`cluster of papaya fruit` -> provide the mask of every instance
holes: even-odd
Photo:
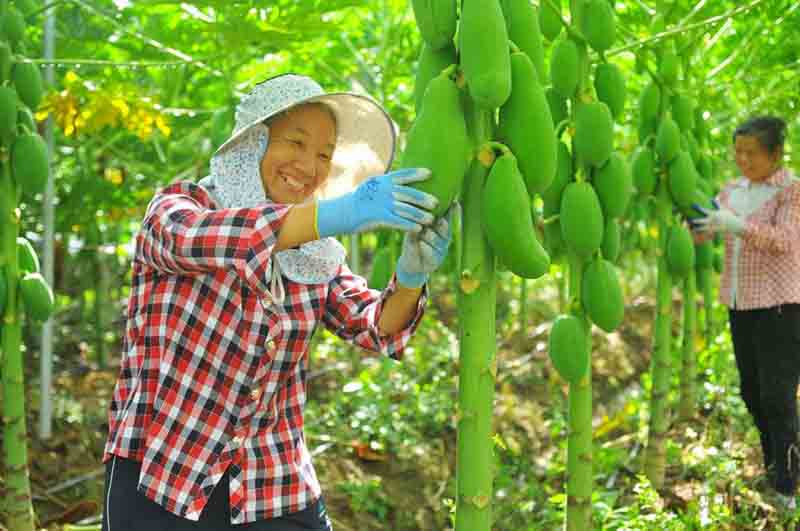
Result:
[[[49,168],[46,144],[38,133],[33,115],[41,100],[43,91],[41,75],[38,66],[26,59],[23,39],[27,23],[21,11],[27,7],[14,3],[3,2],[0,18],[0,158],[5,159],[0,166],[0,171],[5,173],[4,180],[10,177],[14,192],[11,197],[4,198],[4,215],[13,216],[21,195],[30,200],[44,192],[48,180]],[[40,273],[39,261],[32,245],[26,238],[17,236],[4,221],[3,238],[16,238],[17,267],[10,267],[7,258],[0,261],[0,316],[4,312],[9,288],[18,285],[23,305],[28,316],[35,320],[44,321],[51,315],[54,305],[53,291]],[[15,272],[18,276],[18,282],[8,277]]]
[[[549,186],[555,174],[557,158],[553,123],[541,81],[544,68],[543,46],[536,8],[527,0],[464,1],[459,14],[456,0],[414,0],[413,9],[423,40],[415,83],[415,104],[417,116],[409,132],[402,163],[405,167],[422,166],[432,169],[432,178],[417,186],[441,199],[435,215],[442,214],[459,193],[465,173],[477,154],[481,163],[491,167],[484,189],[481,218],[487,240],[501,263],[515,274],[525,278],[536,278],[549,271],[550,259],[536,236],[532,198]],[[493,112],[499,109],[496,123],[489,124],[499,141],[480,146],[473,145],[465,116],[473,109]]]
[[[545,37],[553,42],[550,60],[550,85],[546,95],[556,125],[557,143],[557,170],[553,182],[542,193],[546,246],[553,258],[566,254],[575,258],[570,266],[580,268],[579,293],[575,294],[581,311],[562,315],[554,321],[549,340],[549,353],[555,367],[568,382],[577,383],[587,372],[590,361],[589,322],[608,332],[615,330],[622,322],[624,310],[623,294],[615,264],[619,258],[621,237],[620,220],[627,211],[633,191],[631,169],[625,157],[614,149],[614,123],[622,119],[626,96],[626,82],[619,68],[605,59],[604,52],[611,47],[616,38],[615,16],[610,4],[603,0],[588,0],[575,8],[582,11],[569,25],[563,20],[559,1],[547,2],[540,13],[541,28]],[[601,60],[594,65],[590,64],[587,46],[593,49]],[[571,131],[571,145],[561,139],[563,131]]]

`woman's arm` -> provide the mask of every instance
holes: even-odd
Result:
[[[383,306],[382,312],[378,323],[378,327],[382,335],[390,335],[395,334],[406,327],[412,320],[416,316],[419,299],[422,293],[422,288],[411,288],[398,285],[397,290],[391,295],[387,299]]]
[[[317,204],[315,200],[314,202],[295,205],[291,207],[281,227],[274,250],[278,251],[294,247],[310,241],[319,239],[316,229],[316,220]]]

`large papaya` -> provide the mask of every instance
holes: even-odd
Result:
[[[681,140],[680,131],[675,121],[668,117],[664,117],[659,125],[656,140],[656,151],[662,163],[668,163],[673,160],[678,154],[681,148]]]
[[[437,50],[452,44],[456,29],[457,21],[457,0],[412,0],[412,7],[422,38],[432,49]]]
[[[605,220],[621,217],[625,213],[633,191],[631,172],[627,162],[619,153],[613,152],[604,166],[595,171],[593,179],[593,185],[600,201]]]
[[[639,106],[640,121],[643,123],[650,121],[654,121],[658,119],[661,100],[661,92],[657,84],[651,81],[645,87],[640,95]]]
[[[601,63],[595,68],[594,86],[598,99],[607,104],[614,120],[620,120],[624,109],[626,91],[625,80],[619,68],[615,65],[611,63]]]
[[[580,57],[577,46],[574,41],[568,38],[564,38],[556,42],[551,53],[550,62],[550,75],[552,86],[563,98],[569,98],[573,96],[577,89],[580,78]]]
[[[464,3],[462,8],[459,33],[461,65],[467,82],[469,93],[478,106],[485,109],[494,109],[501,106],[508,98],[511,92],[511,72],[508,35],[502,10],[498,0],[471,0]]]
[[[587,374],[590,362],[588,333],[585,326],[580,318],[572,315],[563,315],[556,318],[552,326],[548,340],[548,351],[550,359],[561,377],[569,383],[576,384]]]
[[[654,192],[657,182],[656,173],[655,156],[652,150],[646,146],[642,146],[637,151],[634,156],[632,163],[632,170],[634,185],[640,195],[649,196]]]
[[[416,188],[436,196],[440,201],[432,213],[438,217],[444,213],[461,188],[463,177],[473,156],[460,99],[460,91],[446,72],[431,80],[424,95],[422,109],[409,131],[405,151],[403,155],[403,167],[427,167],[433,172],[429,179],[412,185]]]
[[[694,112],[691,100],[686,96],[679,94],[674,94],[671,100],[671,112],[674,119],[683,134],[687,134],[692,132],[694,128]]]
[[[0,86],[0,141],[7,146],[11,145],[16,134],[18,116],[17,103],[17,97],[16,93],[12,88],[5,86]]]
[[[414,92],[415,111],[418,115],[420,113],[424,93],[430,80],[437,76],[447,67],[458,62],[455,48],[452,44],[444,46],[442,49],[435,50],[426,43],[423,42],[419,56],[415,79]]]
[[[680,67],[680,59],[673,45],[667,44],[661,52],[659,59],[658,70],[659,75],[664,82],[668,85],[673,85],[678,79]]]
[[[578,104],[576,111],[574,146],[578,155],[583,162],[596,167],[602,166],[608,160],[613,148],[613,120],[607,104],[600,102]]]
[[[20,290],[22,301],[28,316],[37,321],[46,321],[52,314],[54,307],[54,298],[52,290],[40,273],[26,273],[20,281]]]
[[[4,35],[9,42],[14,46],[23,39],[26,26],[24,16],[14,5],[6,7],[1,19],[0,24]]]
[[[13,143],[11,154],[11,160],[12,174],[17,184],[21,187],[23,192],[31,196],[44,191],[49,173],[49,168],[46,144],[37,133],[19,135]]]
[[[688,229],[683,225],[676,224],[671,227],[667,240],[666,261],[669,269],[672,274],[680,278],[684,278],[694,270],[695,262],[695,249],[692,237]]]
[[[589,263],[583,273],[581,285],[581,303],[589,318],[600,328],[607,332],[612,332],[622,323],[624,312],[624,302],[621,288],[617,272],[609,261],[598,258]]]
[[[670,195],[675,203],[680,207],[690,207],[695,198],[696,179],[696,170],[689,154],[682,150],[669,165],[668,170],[668,179]]]
[[[572,182],[566,186],[562,195],[560,213],[560,222],[563,238],[568,247],[579,256],[588,257],[601,247],[604,229],[604,220],[600,203],[596,193],[592,186],[586,182]]]
[[[496,159],[488,176],[484,187],[481,211],[482,224],[489,244],[503,264],[516,275],[525,278],[538,278],[549,270],[550,258],[537,239],[533,223],[530,199],[528,195],[514,155],[509,151]]]
[[[551,2],[544,2],[540,3],[539,12],[539,24],[542,35],[549,41],[553,41],[557,38],[561,31],[563,26],[561,8],[561,0],[554,0]],[[559,10],[554,9],[555,6]]]
[[[582,20],[582,31],[587,41],[592,48],[598,52],[602,52],[610,48],[613,44],[616,38],[616,29],[614,13],[611,4],[606,0],[587,0],[584,5],[584,10]]]
[[[509,39],[523,52],[527,54],[534,66],[538,79],[542,84],[546,77],[546,73],[544,65],[544,49],[537,8],[528,0],[500,0],[506,24]],[[512,86],[516,91],[516,85],[513,80],[512,72]]]
[[[40,70],[36,64],[23,62],[15,64],[12,70],[12,77],[14,86],[19,96],[20,100],[33,110],[37,109],[42,97],[43,89]]]
[[[532,61],[526,54],[519,52],[511,54],[512,80],[514,89],[505,104],[499,110],[499,133],[501,140],[509,146],[516,157],[530,197],[543,191],[550,185],[556,173],[557,159],[555,132],[547,100],[542,87],[537,79]]]

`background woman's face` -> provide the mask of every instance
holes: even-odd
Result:
[[[328,177],[331,167],[331,161],[335,147],[336,133],[335,123],[330,113],[318,104],[307,104],[294,109],[274,121],[270,126],[269,146],[260,166],[262,182],[266,193],[272,200],[278,203],[290,204],[301,203],[309,199]]]
[[[738,167],[741,172],[745,177],[754,182],[758,182],[766,180],[774,171],[780,155],[780,151],[774,154],[770,153],[761,143],[757,137],[749,135],[737,135],[735,139],[735,160]]]

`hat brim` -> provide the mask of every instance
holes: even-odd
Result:
[[[386,172],[390,169],[396,153],[397,134],[396,126],[389,115],[377,102],[366,96],[352,93],[341,92],[316,95],[284,106],[254,120],[231,135],[215,152],[215,156],[232,148],[252,128],[270,118],[288,110],[308,103],[321,103],[330,108],[336,119],[337,133],[336,146],[333,157],[331,173],[328,179],[329,186],[337,188],[351,187],[368,176]],[[330,197],[331,193],[323,190],[321,195]]]

